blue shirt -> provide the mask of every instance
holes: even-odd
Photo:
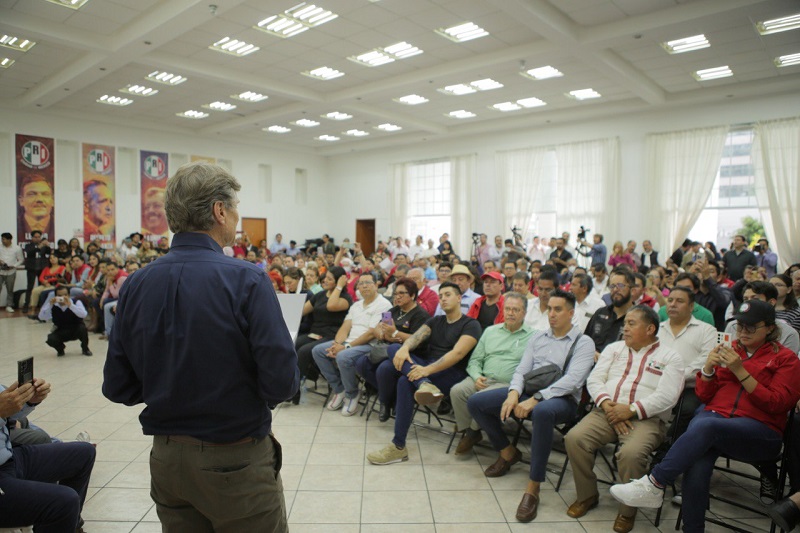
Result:
[[[605,245],[601,243],[597,243],[592,246],[589,253],[591,258],[592,265],[598,263],[605,264],[607,259],[607,249]]]
[[[145,403],[140,419],[145,434],[164,435],[186,435],[213,442],[232,442],[247,437],[265,437],[271,430],[271,407],[294,395],[300,385],[296,353],[270,280],[264,271],[250,263],[225,256],[220,246],[207,235],[199,233],[179,233],[173,237],[171,252],[131,275],[120,292],[115,323],[110,338],[104,373],[103,394],[112,401],[129,405]]]
[[[12,456],[12,446],[10,440],[10,435],[7,426],[7,419],[0,417],[0,465],[5,464]],[[35,407],[26,403],[19,412],[9,417],[9,419],[15,420],[26,417]],[[0,392],[6,390],[5,386],[0,385]]]

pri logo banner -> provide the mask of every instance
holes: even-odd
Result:
[[[88,155],[88,163],[90,167],[96,174],[107,175],[112,171],[112,162],[111,157],[105,150],[99,149],[92,149]]]
[[[160,180],[166,178],[166,171],[167,165],[163,158],[156,155],[150,155],[143,161],[143,175],[152,180]]]
[[[48,167],[51,163],[51,156],[49,148],[44,144],[36,140],[32,140],[25,143],[21,149],[21,155],[23,164],[30,168],[37,169],[42,169]]]

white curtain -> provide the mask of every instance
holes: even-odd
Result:
[[[390,206],[390,235],[405,236],[408,230],[407,219],[408,221],[408,210],[407,206],[408,198],[408,175],[409,163],[399,163],[391,165]]]
[[[755,167],[756,194],[762,221],[772,249],[778,253],[780,271],[792,263],[800,260],[800,212],[798,208],[800,200],[800,117],[791,119],[765,122],[756,125],[753,147],[753,159]]]
[[[646,174],[644,178],[649,186],[648,205],[652,210],[649,217],[649,235],[655,247],[661,250],[663,257],[667,257],[688,235],[706,205],[718,172],[729,126],[707,128],[648,135],[646,139]]]
[[[557,192],[557,220],[559,232],[568,231],[574,240],[581,225],[595,232],[607,235],[617,235],[617,227],[620,187],[620,150],[618,137],[598,140],[559,145],[555,147],[558,165]]]
[[[542,147],[508,151],[498,152],[496,158],[497,191],[501,201],[497,203],[502,207],[503,225],[504,232],[513,226],[521,227],[523,238],[527,242],[532,236],[526,234],[534,216],[535,202],[536,197],[539,192],[546,156],[551,149]]]
[[[450,157],[451,171],[450,188],[451,208],[451,243],[456,254],[468,262],[472,251],[471,235],[473,231],[472,224],[472,199],[471,190],[475,185],[476,163],[476,154]]]

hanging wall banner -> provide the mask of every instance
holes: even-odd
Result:
[[[145,151],[140,151],[141,201],[141,232],[147,240],[156,243],[162,237],[168,236],[168,224],[165,211],[165,191],[168,175],[168,155],[164,153]]]
[[[205,161],[212,164],[216,164],[217,163],[217,159],[212,157],[193,155],[190,158],[190,162]]]
[[[90,144],[82,144],[83,178],[84,237],[86,243],[98,239],[102,249],[113,249],[116,243],[115,234],[115,147]]]
[[[55,241],[54,224],[54,139],[17,134],[15,142],[17,186],[17,241],[22,244],[30,241],[32,231],[37,230],[42,231],[42,238],[51,241]]]

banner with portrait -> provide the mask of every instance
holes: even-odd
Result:
[[[21,134],[16,134],[15,139],[17,189],[17,241],[21,244],[31,241],[31,232],[37,230],[42,232],[42,238],[53,242],[55,239],[54,216],[54,160],[55,156],[54,139]]]
[[[99,239],[100,247],[107,250],[113,249],[116,245],[115,186],[115,148],[110,146],[83,143],[82,149],[83,189],[84,239],[86,244]]]
[[[168,155],[164,153],[147,151],[140,151],[141,208],[141,232],[145,239],[157,244],[159,239],[168,236],[168,225],[165,210],[164,198],[168,175]]]

